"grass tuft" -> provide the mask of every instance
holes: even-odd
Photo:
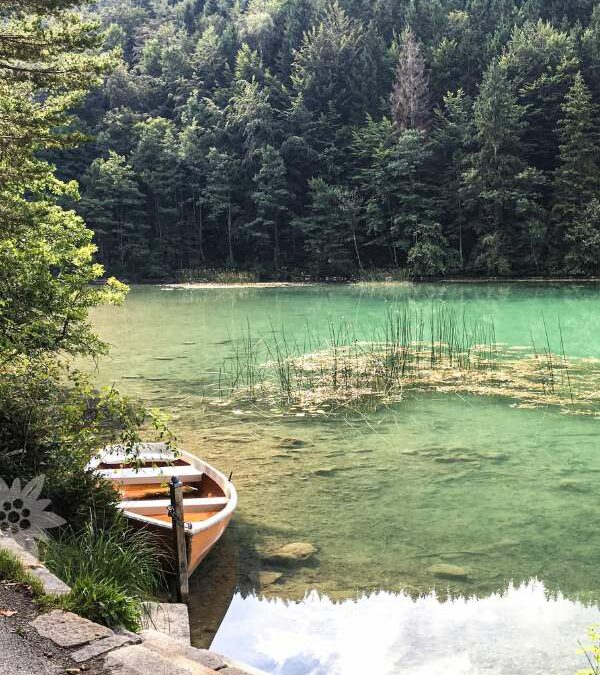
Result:
[[[12,581],[28,586],[35,597],[39,597],[43,596],[45,592],[42,582],[36,577],[25,569],[18,557],[6,549],[0,548],[0,580],[5,581]]]
[[[114,524],[106,527],[98,527],[93,521],[78,534],[64,534],[56,539],[52,539],[47,545],[44,558],[48,568],[69,585],[74,587],[81,578],[96,582],[111,581],[126,594],[146,598],[154,596],[161,586],[164,555],[158,542],[153,534],[146,529],[132,530],[120,517]]]

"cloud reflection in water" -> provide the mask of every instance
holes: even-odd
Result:
[[[458,599],[441,603],[433,594],[415,601],[405,594],[377,593],[367,597],[337,603],[312,592],[301,603],[236,594],[211,648],[275,675],[571,675],[586,665],[585,656],[577,653],[579,640],[584,641],[587,627],[600,621],[600,613],[596,607],[588,607],[561,597],[548,598],[542,583],[532,582],[519,588],[511,588],[503,595],[493,595],[484,599]]]

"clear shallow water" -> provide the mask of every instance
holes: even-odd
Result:
[[[560,630],[561,616],[580,616],[582,625],[599,616],[594,608],[600,599],[600,544],[594,535],[600,524],[600,513],[595,496],[600,466],[600,420],[563,415],[557,409],[516,410],[510,400],[430,394],[416,395],[398,406],[364,418],[330,419],[267,417],[255,411],[220,409],[207,405],[201,395],[215,386],[219,364],[226,359],[248,323],[256,334],[285,326],[286,335],[302,335],[308,322],[313,333],[327,335],[329,323],[343,320],[367,327],[405,303],[426,309],[440,300],[466,311],[470,317],[494,320],[498,340],[515,347],[545,342],[544,318],[555,350],[559,348],[558,318],[568,356],[600,357],[600,290],[597,285],[449,284],[365,288],[320,286],[292,288],[166,291],[156,288],[135,288],[123,308],[98,310],[94,318],[102,335],[114,345],[111,359],[100,363],[99,379],[169,409],[182,444],[233,474],[241,496],[235,531],[240,543],[240,575],[237,582],[247,600],[237,595],[214,644],[224,646],[241,610],[268,645],[253,655],[229,641],[226,652],[285,675],[316,674],[343,663],[347,647],[333,634],[329,653],[313,662],[302,654],[284,669],[272,652],[284,632],[294,640],[297,612],[303,612],[311,639],[322,640],[322,613],[351,612],[367,621],[378,614],[379,600],[355,601],[356,597],[384,598],[402,620],[419,608],[424,633],[446,620],[449,607],[429,595],[469,598],[467,618],[486,611],[481,602],[531,579],[540,579],[551,594],[562,593],[566,599],[557,604],[536,596],[531,602],[545,615],[556,617],[552,630]],[[311,565],[283,572],[283,576],[269,586],[259,559],[260,551],[293,541],[309,541],[320,549]],[[425,635],[413,643],[400,631],[393,642],[397,659],[388,658],[389,673],[421,672],[399,668],[409,645],[426,659],[442,658]],[[525,649],[531,638],[517,630],[520,612],[510,593],[499,602],[495,622],[506,626],[507,639]],[[460,565],[470,572],[466,583],[437,580],[428,569],[439,562]],[[236,583],[222,572],[218,548],[208,563],[225,585]],[[463,642],[478,663],[477,642],[482,639],[475,629]],[[580,626],[577,621],[564,639],[573,643],[566,657],[573,658]],[[207,642],[218,621],[206,632],[201,627],[203,612],[196,612],[199,640]],[[273,606],[280,612],[274,640],[269,622]],[[304,597],[314,589],[327,598],[318,604]],[[270,599],[286,599],[292,604],[268,603]],[[416,606],[409,598],[430,598]],[[326,610],[330,598],[338,609]],[[479,672],[514,672],[500,669]]]

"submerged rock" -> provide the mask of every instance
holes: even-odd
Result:
[[[569,492],[582,493],[589,492],[591,487],[587,484],[581,481],[573,479],[565,479],[560,481],[559,485],[559,489]]]
[[[271,571],[261,571],[259,574],[259,582],[261,588],[265,588],[270,586],[276,583],[283,577],[283,573],[279,572]]]
[[[436,564],[428,568],[427,572],[437,578],[458,581],[465,581],[468,579],[469,575],[468,571],[463,567],[442,563],[440,564]]]
[[[314,476],[324,477],[333,475],[336,471],[337,470],[333,467],[320,467],[312,472]]]
[[[312,558],[317,551],[315,546],[307,542],[292,542],[281,547],[275,551],[262,553],[260,557],[265,562],[269,564],[289,566],[297,565],[306,562]]]
[[[283,449],[290,448],[288,449],[295,448],[299,448],[307,446],[309,444],[304,441],[300,439],[292,438],[285,438],[280,441],[277,444],[278,447]]]

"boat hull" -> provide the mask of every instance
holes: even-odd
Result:
[[[118,446],[108,447],[88,467],[109,480],[122,496],[119,507],[134,527],[147,529],[154,534],[166,552],[174,552],[174,539],[171,518],[169,514],[168,484],[173,476],[179,477],[183,484],[184,496],[183,500],[188,574],[192,574],[219,540],[230,523],[237,504],[237,494],[234,486],[221,472],[193,455],[182,451],[175,453],[163,444],[142,444],[136,451],[138,465],[128,463],[128,454]]]

